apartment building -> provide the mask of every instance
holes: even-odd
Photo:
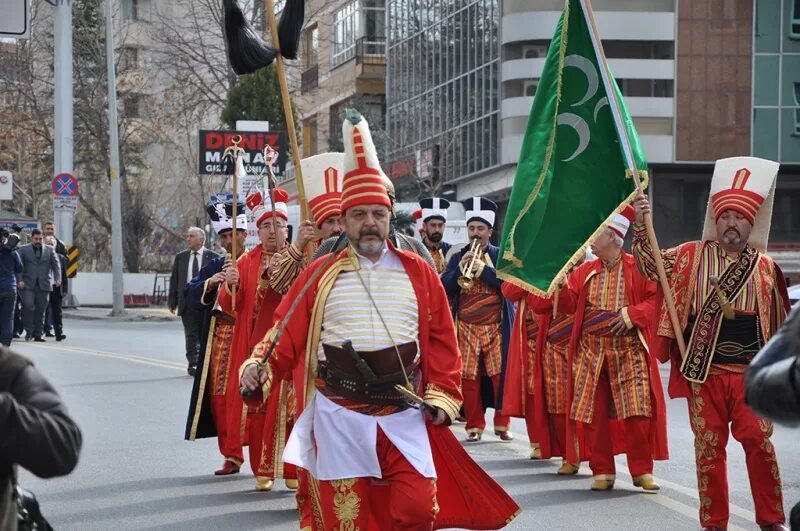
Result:
[[[800,240],[800,99],[800,0],[713,1],[709,0],[593,0],[593,6],[604,49],[640,135],[650,164],[656,226],[664,246],[698,237],[715,159],[750,154],[782,162],[772,233],[773,247],[800,268],[800,261],[790,257]],[[402,140],[386,163],[400,183],[436,176],[440,190],[459,199],[486,194],[498,201],[502,212],[507,203],[532,102],[554,28],[564,6],[564,0],[466,0],[458,2],[388,0],[388,28],[387,117],[389,134]],[[433,170],[420,176],[419,170],[432,160]],[[404,136],[400,132],[417,127]]]
[[[386,71],[385,0],[341,0],[335,1],[311,0],[306,3],[307,18],[302,38],[300,64],[293,64],[291,70],[295,78],[293,83],[293,98],[302,122],[302,157],[329,151],[342,150],[341,127],[345,107],[356,106],[368,119],[373,130],[379,133],[383,130],[385,121],[385,75]]]

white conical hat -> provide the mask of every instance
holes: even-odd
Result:
[[[748,243],[760,251],[766,251],[768,243],[774,199],[776,179],[779,167],[779,163],[754,157],[733,157],[716,161],[712,179],[702,239],[712,241],[717,239],[716,224],[719,214],[729,209],[737,210],[750,220],[753,226]]]
[[[337,216],[341,214],[341,198],[343,175],[344,153],[324,153],[300,160],[304,188],[315,224],[319,227],[324,221],[332,216]]]

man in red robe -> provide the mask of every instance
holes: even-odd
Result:
[[[387,244],[392,213],[367,125],[361,116],[350,111],[344,127],[347,150],[342,205],[349,248],[319,259],[302,273],[275,314],[283,322],[292,306],[297,305],[279,339],[276,326],[241,369],[241,380],[256,401],[284,374],[293,374],[299,416],[286,450],[285,458],[308,471],[310,500],[300,501],[311,506],[314,518],[307,524],[314,529],[431,529],[435,527],[499,528],[512,518],[519,508],[467,455],[446,427],[456,415],[460,404],[460,358],[446,296],[436,273],[417,255]],[[425,398],[423,411],[411,406],[396,385]],[[258,359],[276,340],[278,346],[261,371]],[[458,465],[448,465],[447,460],[459,460]]]
[[[532,449],[530,459],[549,459],[553,457],[562,457],[562,463],[557,473],[561,475],[573,475],[579,472],[579,462],[567,462],[566,443],[567,377],[569,373],[567,365],[568,351],[575,315],[557,310],[554,317],[553,306],[555,297],[541,298],[507,282],[502,287],[504,296],[509,300],[518,304],[509,352],[507,372],[504,388],[503,412],[511,416],[524,417]],[[584,458],[588,455],[581,429],[578,443],[581,450],[578,454]]]
[[[592,490],[602,491],[614,488],[615,470],[612,418],[620,421],[622,444],[635,485],[647,491],[656,491],[660,488],[653,478],[653,461],[667,459],[666,421],[662,387],[656,362],[649,354],[647,340],[649,329],[654,320],[656,284],[638,274],[633,256],[622,250],[623,240],[634,214],[630,205],[620,214],[616,214],[592,244],[592,252],[599,258],[584,263],[573,271],[560,295],[559,305],[565,312],[576,313],[567,363],[572,372],[567,380],[573,389],[568,394],[570,420],[583,424],[591,451],[589,463],[593,473]],[[567,457],[570,464],[578,461],[574,445],[568,444]],[[571,440],[571,423],[567,427],[567,440]]]
[[[237,262],[237,268],[229,268],[226,283],[226,290],[220,295],[219,304],[226,312],[236,315],[231,364],[237,367],[249,357],[252,345],[257,341],[252,338],[261,338],[272,325],[274,312],[283,297],[270,287],[268,278],[270,260],[277,250],[285,245],[288,234],[287,228],[288,212],[287,206],[288,194],[284,189],[274,189],[274,205],[258,191],[247,198],[248,208],[253,211],[261,244],[244,254]],[[275,478],[283,474],[289,488],[296,488],[296,474],[293,467],[289,466],[282,471],[280,457],[286,434],[291,429],[291,420],[286,408],[290,391],[287,382],[273,386],[274,390],[267,403],[254,408],[246,407],[239,395],[237,386],[231,386],[228,395],[228,422],[231,433],[239,433],[243,443],[249,446],[250,465],[256,477],[256,490],[267,491],[273,488]],[[235,291],[235,306],[233,295]]]
[[[227,404],[229,387],[236,387],[236,367],[232,367],[230,359],[235,316],[222,310],[218,303],[218,294],[223,290],[219,288],[225,281],[227,268],[235,268],[232,252],[235,238],[237,255],[244,251],[247,226],[244,202],[237,205],[237,219],[233,220],[233,204],[229,201],[209,204],[207,209],[214,229],[219,236],[219,242],[228,255],[216,258],[204,266],[186,288],[186,302],[202,314],[204,323],[198,369],[195,374],[186,426],[185,439],[193,441],[199,438],[217,437],[219,450],[224,458],[223,466],[215,471],[215,475],[227,475],[238,473],[243,462],[243,451],[238,429],[231,434],[227,417]]]
[[[660,251],[686,347],[684,356],[680,351],[666,305],[659,304],[658,326],[653,335],[653,350],[662,362],[671,361],[670,397],[687,397],[691,426],[694,433],[701,525],[708,531],[727,529],[729,515],[726,449],[730,434],[743,445],[757,521],[762,530],[786,531],[780,476],[774,448],[770,440],[772,423],[755,415],[745,403],[743,375],[746,367],[758,351],[780,327],[789,310],[784,276],[775,262],[766,253],[778,163],[750,157],[736,157],[716,161],[702,240],[687,242],[669,250]],[[637,197],[633,247],[639,269],[649,278],[658,279],[654,250],[650,245],[643,222],[643,215],[651,210],[647,197]],[[712,277],[718,284],[718,291],[712,284]]]
[[[304,188],[313,220],[306,220],[300,227],[298,241],[282,249],[273,257],[271,265],[270,284],[277,293],[285,294],[298,275],[312,261],[307,258],[313,255],[323,241],[341,234],[341,192],[343,153],[323,153],[301,160],[302,173]]]

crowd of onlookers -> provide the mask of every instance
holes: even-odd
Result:
[[[45,341],[45,337],[55,337],[57,342],[65,339],[62,322],[62,302],[67,293],[66,271],[68,262],[66,246],[55,237],[55,224],[48,220],[43,225],[43,230],[36,228],[26,235],[17,224],[9,230],[0,230],[0,345],[9,346],[13,338],[21,338],[23,334],[26,341]]]

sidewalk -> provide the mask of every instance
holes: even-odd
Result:
[[[67,319],[90,320],[136,321],[175,321],[181,319],[176,315],[171,314],[166,307],[139,307],[125,308],[123,315],[119,316],[111,316],[111,307],[92,307],[83,306],[76,308],[63,308],[63,317]]]

